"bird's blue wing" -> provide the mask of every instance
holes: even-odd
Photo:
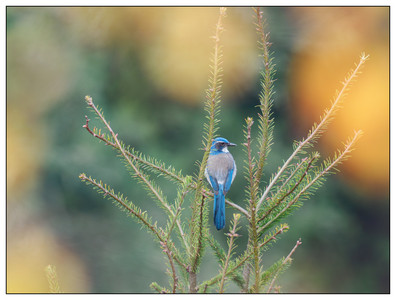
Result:
[[[235,176],[234,174],[235,170],[234,168],[233,168],[229,170],[227,174],[226,180],[224,186],[224,194],[226,194],[230,188],[233,180]]]
[[[217,180],[213,177],[209,175],[208,176],[209,180],[212,187],[214,191],[218,192],[219,190],[219,186]]]

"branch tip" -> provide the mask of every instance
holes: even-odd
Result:
[[[86,97],[85,95],[85,101],[86,101],[88,105],[92,106],[93,104],[93,102],[92,97],[87,95]]]
[[[366,56],[365,52],[362,52],[360,58],[362,61],[365,61],[369,59],[370,55],[368,53]]]

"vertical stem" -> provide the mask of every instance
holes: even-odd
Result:
[[[229,262],[233,248],[234,238],[238,237],[239,236],[236,232],[236,228],[240,215],[238,214],[234,214],[234,222],[233,227],[231,231],[228,235],[230,238],[228,251],[226,259],[224,264],[223,271],[220,284],[219,293],[223,293],[225,291],[223,290],[227,271]]]
[[[260,254],[258,242],[257,225],[256,204],[257,206],[257,185],[255,184],[255,180],[253,172],[254,164],[251,153],[251,128],[253,124],[252,118],[246,118],[247,127],[246,136],[247,141],[245,145],[247,147],[248,163],[248,175],[250,195],[250,201],[249,199],[250,207],[250,225],[248,247],[252,247],[253,257],[253,267],[255,279],[254,290],[257,294],[259,292],[260,276]]]
[[[170,264],[172,272],[173,283],[172,292],[172,293],[176,293],[177,283],[178,285],[178,279],[177,277],[175,268],[172,257],[172,254],[168,247],[167,242],[160,242],[161,246],[163,247],[164,251],[168,257]]]
[[[252,204],[251,217],[251,221],[253,225],[251,226],[252,234],[253,259],[253,263],[255,280],[253,288],[255,293],[259,293],[260,281],[260,253],[258,243],[258,239],[256,223],[256,217],[255,204]]]
[[[248,262],[246,263],[245,264],[243,270],[244,285],[242,289],[243,294],[244,293],[247,293],[249,288],[250,269],[250,266]],[[248,241],[248,245],[250,242],[251,241]]]
[[[200,205],[199,222],[198,231],[197,236],[198,234],[198,240],[197,242],[198,244],[196,248],[196,252],[193,258],[190,271],[189,270],[190,278],[190,292],[195,294],[196,290],[196,274],[200,257],[200,252],[203,246],[203,210],[205,203],[205,197],[206,196],[202,195],[202,199]]]
[[[214,137],[216,129],[216,119],[217,109],[220,97],[220,93],[222,69],[221,67],[222,59],[221,60],[222,54],[220,43],[220,36],[223,31],[222,21],[226,14],[226,8],[220,8],[220,13],[216,27],[216,30],[214,38],[215,42],[213,64],[211,72],[210,85],[206,97],[206,109],[209,114],[209,120],[206,135],[204,138],[205,152],[202,159],[197,179],[196,180],[196,191],[192,206],[192,211],[190,237],[190,268],[189,272],[190,290],[191,294],[196,292],[196,273],[204,248],[205,231],[207,231],[206,218],[206,210],[204,209],[205,203],[205,195],[202,195],[203,183],[204,175],[212,141]]]
[[[190,289],[190,293],[196,293],[196,273],[191,271],[190,273],[189,271],[189,279]]]
[[[256,161],[256,167],[251,154],[251,138],[250,134],[253,121],[247,118],[247,137],[248,171],[248,179],[250,183],[249,190],[250,202],[250,225],[248,245],[253,253],[253,260],[251,265],[246,264],[244,268],[245,287],[245,291],[249,291],[249,279],[251,266],[254,276],[253,292],[259,293],[260,287],[260,250],[258,238],[259,236],[257,230],[258,191],[264,166],[272,139],[272,121],[270,118],[271,101],[273,80],[272,79],[273,68],[268,49],[269,45],[268,40],[268,34],[265,34],[261,11],[258,7],[256,10],[257,27],[256,27],[259,37],[260,51],[261,49],[264,62],[264,70],[262,74],[262,91],[260,94],[260,105],[261,113],[259,121],[259,126],[261,134],[259,144],[259,156]]]
[[[263,19],[263,14],[260,10],[260,7],[255,9],[257,19],[256,28],[259,38],[259,47],[262,52],[261,54],[263,61],[264,69],[261,76],[262,76],[261,82],[262,90],[259,96],[260,100],[260,106],[261,112],[259,120],[260,136],[261,141],[259,141],[260,148],[259,151],[259,156],[255,176],[255,185],[257,189],[260,183],[263,172],[264,165],[267,159],[272,140],[273,122],[271,118],[271,112],[273,89],[273,80],[274,66],[273,66],[269,51],[270,44],[268,40],[269,38],[269,33],[265,33],[265,25]]]

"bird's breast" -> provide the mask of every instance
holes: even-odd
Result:
[[[209,158],[207,164],[207,171],[209,175],[216,178],[219,183],[224,183],[230,170],[235,167],[234,166],[234,161],[232,155],[229,153],[219,153],[221,154],[213,155],[209,156]]]

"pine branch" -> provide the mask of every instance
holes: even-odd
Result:
[[[119,207],[123,210],[125,210],[132,216],[136,217],[136,219],[140,224],[144,225],[149,232],[153,233],[160,243],[161,244],[165,243],[169,244],[170,243],[164,239],[163,232],[164,232],[161,227],[157,227],[157,221],[153,225],[148,217],[146,212],[144,212],[138,207],[128,200],[120,193],[116,194],[112,188],[107,185],[102,183],[102,181],[97,182],[96,180],[86,176],[83,172],[79,177],[83,181],[94,186],[99,193],[103,194],[105,198],[109,197],[116,202]],[[185,269],[187,269],[187,267],[180,258],[180,256],[172,242],[171,244],[171,249],[170,253],[172,253],[173,257],[178,263],[181,266]]]
[[[275,204],[273,206],[266,210],[266,212],[262,215],[258,221],[259,224],[262,220],[263,220],[277,207],[281,204],[283,200],[293,193],[295,190],[301,183],[308,173],[308,172],[312,165],[313,161],[317,159],[318,157],[318,153],[316,153],[308,162],[306,168],[305,166],[305,170],[300,178],[293,186],[290,190],[279,198],[273,197],[272,198],[278,200],[275,200]],[[291,176],[295,174],[298,169],[299,171],[299,167],[297,167],[294,171],[291,175]],[[303,161],[297,166],[301,166],[306,160],[307,159],[303,159]],[[290,176],[285,182],[285,183],[289,181]],[[280,187],[281,191],[284,186],[283,184],[281,189]]]
[[[246,168],[245,166],[246,172],[245,177],[249,184],[247,188],[246,188],[249,199],[249,203],[255,202],[257,193],[257,189],[258,187],[256,184],[255,186],[254,177],[255,162],[251,152],[252,151],[251,146],[251,131],[253,123],[253,118],[249,117],[245,119],[246,125],[245,135],[246,143],[243,144],[246,148],[246,153],[248,158],[246,162]],[[250,214],[251,216],[251,212],[250,210]]]
[[[213,238],[213,236],[209,236],[208,239],[209,244],[218,260],[219,264],[223,264],[223,263],[226,259],[226,255],[227,255],[225,251],[221,246],[218,241]],[[233,273],[235,274],[226,275],[228,276],[242,289],[244,284],[244,280],[240,273]]]
[[[260,252],[258,246],[257,224],[256,217],[257,193],[258,189],[258,185],[256,185],[254,171],[255,167],[255,163],[251,151],[251,130],[253,123],[253,119],[249,117],[246,120],[246,126],[245,135],[246,143],[244,144],[246,147],[247,158],[246,174],[245,176],[248,181],[248,186],[246,189],[249,199],[248,201],[249,205],[249,212],[251,217],[249,220],[249,232],[248,245],[247,247],[252,249],[253,255],[253,261],[252,265],[254,272],[256,280],[257,285],[259,281],[260,257]],[[245,275],[250,273],[250,264],[249,264],[244,267],[249,269],[249,270],[244,270]],[[245,282],[248,282],[248,275],[245,276]]]
[[[204,196],[202,196],[202,201],[200,202],[199,209],[198,218],[199,218],[198,222],[201,226],[198,227],[198,232],[196,233],[197,239],[197,243],[196,252],[194,256],[193,255],[192,267],[193,273],[194,271],[195,273],[202,255],[200,251],[203,251],[203,245],[205,237],[204,236],[204,230],[203,226],[204,222],[204,204],[205,206]]]
[[[191,178],[190,176],[186,176],[182,187],[179,191],[175,203],[175,211],[172,210],[173,213],[171,214],[168,228],[166,230],[166,236],[165,241],[168,241],[171,235],[172,231],[176,224],[178,225],[180,235],[186,250],[188,253],[189,248],[188,244],[185,238],[185,235],[181,226],[180,220],[179,219],[182,208],[181,208],[184,202],[184,200],[189,190],[190,182],[191,182]]]
[[[256,217],[252,213],[251,225],[251,227],[249,237],[250,247],[252,248],[253,256],[253,262],[252,264],[254,275],[255,280],[254,285],[254,291],[255,293],[259,293],[260,273],[260,265],[261,261],[260,256],[261,256],[260,252],[260,248],[261,248],[258,243],[258,239],[259,237],[257,229]],[[254,210],[251,212],[254,213]]]
[[[249,288],[249,284],[250,276],[251,267],[249,263],[245,263],[244,266],[242,273],[243,277],[243,284],[241,288],[241,293],[247,293]]]
[[[279,225],[271,232],[266,235],[265,236],[262,240],[262,241],[259,245],[260,248],[264,248],[266,251],[266,249],[270,243],[277,240],[277,236],[289,230],[289,225],[285,223],[280,225]]]
[[[249,213],[243,208],[238,205],[227,199],[225,199],[225,203],[231,207],[237,210],[241,213],[244,214],[249,220],[250,216]],[[209,191],[202,187],[201,194],[206,198],[213,199],[214,197],[214,195],[212,191]],[[192,182],[190,186],[192,189],[196,190],[197,188],[195,182]]]
[[[172,289],[172,293],[176,293],[176,289],[178,284],[178,278],[176,274],[176,270],[174,265],[172,252],[170,250],[167,244],[167,240],[164,242],[160,242],[161,245],[163,249],[163,252],[165,252],[167,256],[168,257],[172,272],[173,284]]]
[[[258,205],[258,209],[266,197],[271,189],[286,169],[292,160],[304,149],[311,146],[319,137],[327,127],[340,107],[343,98],[347,92],[352,82],[358,75],[363,65],[368,58],[363,52],[360,57],[360,61],[352,71],[348,73],[345,79],[342,83],[342,89],[338,92],[337,92],[334,100],[331,105],[330,109],[325,109],[323,116],[320,119],[320,124],[315,124],[309,132],[306,138],[299,142],[294,151],[282,167],[273,178],[267,187],[260,199]]]
[[[305,164],[307,162],[308,158],[309,157],[305,157],[295,166],[293,171],[291,171],[289,176],[285,179],[283,181],[282,186],[277,189],[276,193],[275,193],[266,199],[266,207],[267,207],[271,204],[268,202],[272,199],[278,199],[279,197],[285,189],[289,186],[289,182],[293,179],[294,179],[296,175]],[[320,155],[318,154],[313,154],[316,155]],[[281,179],[277,180],[280,181],[280,180]],[[266,208],[262,209],[265,210],[265,209]],[[261,222],[261,217],[260,220]]]
[[[48,281],[50,293],[62,293],[59,285],[58,276],[56,271],[56,267],[52,265],[48,265],[45,269],[45,273]]]
[[[255,9],[256,16],[256,30],[259,38],[258,41],[259,47],[263,61],[264,68],[261,74],[261,91],[259,95],[260,104],[259,107],[261,111],[259,115],[259,136],[258,140],[259,146],[258,158],[257,160],[252,156],[251,147],[251,128],[254,121],[250,118],[246,119],[246,130],[245,134],[247,142],[245,143],[247,155],[247,172],[246,177],[249,183],[247,190],[249,199],[249,211],[250,215],[249,224],[249,231],[248,248],[251,248],[253,252],[253,260],[252,264],[246,264],[244,268],[244,277],[246,285],[243,290],[247,291],[250,272],[250,268],[253,267],[255,281],[254,286],[256,293],[259,289],[260,277],[260,250],[258,242],[259,236],[257,230],[257,214],[258,204],[257,206],[258,193],[264,166],[272,144],[273,132],[273,120],[271,117],[271,109],[273,101],[273,86],[274,66],[269,51],[269,34],[265,33],[262,13],[259,8]]]
[[[256,190],[256,186],[253,177],[252,171],[253,167],[251,155],[250,139],[250,135],[251,123],[247,127],[247,145],[248,159],[249,167],[248,165],[250,182],[249,191],[250,189],[249,210],[251,217],[249,221],[249,231],[248,248],[251,247],[253,254],[253,261],[252,265],[254,273],[255,283],[255,292],[258,293],[259,286],[260,266],[260,249],[258,243],[257,220],[256,208],[257,208]]]
[[[127,163],[126,166],[133,171],[132,175],[137,177],[154,197],[154,199],[158,200],[162,208],[174,218],[175,218],[175,214],[166,200],[163,195],[161,190],[157,187],[156,187],[154,183],[149,180],[148,176],[143,173],[135,163],[134,164],[136,156],[130,156],[128,155],[124,145],[118,138],[118,134],[115,134],[109,124],[104,117],[101,111],[93,102],[92,98],[86,95],[85,99],[87,103],[93,110],[103,123],[106,127],[110,133],[116,147],[121,153],[123,157]],[[184,238],[184,234],[179,220],[175,220],[181,235]],[[89,129],[89,120],[86,116],[86,124],[83,126],[92,134],[96,134]],[[186,178],[177,177],[183,184]],[[184,245],[188,250],[188,244],[184,239]],[[101,139],[104,138],[104,134],[100,135]],[[165,171],[165,169],[159,168],[157,169]],[[169,174],[175,174],[170,172]]]
[[[253,256],[253,252],[251,249],[247,249],[243,254],[233,261],[232,261],[228,264],[230,265],[226,273],[226,276],[229,276],[235,272],[245,264],[247,260],[251,258]],[[271,234],[273,235],[268,235],[265,240],[261,243],[260,243],[258,247],[261,248],[265,246],[270,242],[276,238],[276,236],[282,233],[287,231],[288,227],[289,228],[287,224],[284,224],[278,228],[276,228],[278,229]],[[218,274],[218,275],[209,280],[206,281],[199,285],[198,290],[200,292],[215,284],[221,280],[221,274]]]
[[[214,38],[215,42],[211,75],[209,81],[209,88],[206,93],[206,100],[205,109],[208,113],[208,124],[204,124],[204,138],[203,143],[205,151],[200,166],[198,176],[196,180],[196,192],[193,204],[193,210],[191,226],[191,259],[190,282],[190,292],[196,293],[196,273],[204,248],[204,241],[207,230],[207,222],[203,222],[207,220],[207,209],[205,209],[205,197],[202,195],[203,181],[207,160],[209,156],[210,149],[217,127],[218,120],[216,118],[219,111],[222,70],[222,50],[220,44],[220,36],[224,29],[222,24],[223,19],[226,15],[226,8],[220,8],[220,13],[217,24]]]
[[[316,180],[324,175],[328,174],[331,170],[335,168],[349,157],[351,152],[354,150],[354,147],[363,134],[362,130],[358,130],[353,137],[348,139],[345,143],[343,143],[344,147],[344,151],[337,150],[332,159],[328,158],[324,161],[323,166],[323,170],[319,173],[316,176],[313,180],[314,181]]]
[[[254,10],[256,14],[256,30],[259,38],[258,43],[263,61],[264,68],[261,74],[261,87],[262,89],[259,95],[261,115],[259,113],[259,127],[260,131],[259,142],[259,156],[254,183],[258,190],[258,188],[263,173],[263,169],[272,145],[273,135],[274,121],[272,117],[271,109],[273,104],[273,100],[272,96],[274,95],[273,86],[275,71],[272,57],[269,51],[270,44],[269,39],[269,33],[265,33],[265,24],[263,18],[263,14],[260,10],[260,8],[255,8]]]
[[[183,183],[184,177],[179,170],[178,173],[173,167],[167,166],[163,163],[153,158],[148,157],[143,155],[137,151],[133,149],[124,149],[126,155],[130,157],[134,161],[141,164],[145,169],[152,171],[158,174],[158,175],[162,175],[176,182]],[[83,126],[93,137],[97,138],[102,141],[107,145],[111,146],[117,150],[121,151],[118,146],[118,144],[114,142],[111,136],[108,136],[95,127],[92,129],[90,129],[89,124],[89,120],[87,116],[85,116],[87,122]],[[90,96],[86,96],[86,98]]]
[[[109,197],[118,204],[118,205],[122,210],[126,210],[130,215],[136,217],[136,220],[143,225],[152,233],[157,237],[160,242],[164,242],[164,239],[159,230],[156,223],[152,224],[148,217],[146,212],[144,212],[138,207],[131,202],[126,199],[122,194],[116,194],[112,188],[107,185],[102,183],[102,181],[97,182],[96,180],[91,178],[90,176],[88,177],[83,173],[78,177],[87,184],[93,185],[95,189],[105,197]]]
[[[225,260],[226,256],[226,252],[225,251],[221,246],[219,242],[211,235],[209,235],[207,241],[208,239],[208,242],[219,262],[220,263]]]
[[[265,252],[268,248],[268,246],[271,242],[276,241],[278,235],[282,233],[288,231],[289,227],[287,223],[279,225],[275,230],[270,233],[269,233],[263,238],[261,243],[259,243],[258,247],[259,249],[263,249]],[[241,292],[246,293],[249,291],[249,279],[250,275],[251,267],[248,263],[245,263],[243,274],[242,285],[240,285],[241,289]],[[248,244],[249,246],[249,241]]]
[[[255,203],[257,195],[257,191],[258,186],[254,182],[254,177],[255,161],[253,156],[252,158],[251,147],[251,130],[253,123],[253,118],[249,117],[245,119],[246,125],[246,129],[244,132],[246,143],[243,144],[246,148],[247,161],[245,161],[245,177],[248,182],[248,186],[246,188],[246,193],[248,198],[248,202],[250,211],[250,216],[252,216],[252,203]],[[249,263],[246,263],[243,270],[243,277],[244,285],[242,288],[242,292],[246,292],[248,288],[249,282],[250,269],[251,267]],[[254,225],[250,218],[248,218],[250,227],[249,228],[249,236],[247,244],[247,248],[251,243],[252,239],[251,234],[251,227]]]
[[[126,153],[124,145],[120,142],[118,138],[118,134],[115,134],[109,124],[104,117],[100,109],[97,108],[90,96],[86,96],[85,99],[87,103],[93,110],[101,120],[107,129],[110,133],[117,146],[117,148],[127,163],[127,166],[132,169],[138,178],[146,185],[148,189],[163,206],[168,210],[170,210],[169,207],[158,188],[155,188],[152,183],[148,180],[147,176],[144,175],[133,162],[129,156]]]
[[[350,153],[354,150],[354,146],[362,134],[362,131],[357,131],[353,138],[348,139],[346,143],[344,143],[345,148],[342,152],[338,150],[335,155],[333,159],[327,159],[323,164],[322,168],[317,171],[315,175],[298,193],[279,213],[269,221],[262,227],[260,228],[259,233],[266,229],[269,225],[277,220],[288,211],[290,207],[294,205],[300,198],[302,196],[307,193],[307,191],[317,183],[320,183],[320,179],[331,172],[335,168],[345,160],[349,157]]]
[[[244,209],[238,205],[226,199],[225,198],[225,203],[230,206],[232,207],[240,212],[245,215],[248,220],[250,219],[250,214]],[[210,197],[213,198],[213,196]]]
[[[171,292],[165,288],[160,286],[157,282],[152,282],[150,285],[151,288],[161,294],[166,294]]]
[[[268,249],[268,245],[272,242],[276,241],[278,235],[288,230],[289,226],[286,224],[281,224],[281,225],[277,227],[274,231],[266,235],[260,245],[263,249]],[[273,269],[276,266],[275,272],[276,271],[277,271],[279,267],[278,265],[277,267],[278,262],[270,267],[265,271],[262,274],[261,272],[260,288],[270,279],[274,276],[273,274],[275,273]],[[246,293],[250,291],[250,292],[254,292],[253,289],[248,290],[250,289],[249,288],[248,285],[244,286],[244,292]],[[281,265],[283,261],[283,258],[279,263],[279,265]]]
[[[237,226],[240,216],[239,214],[234,214],[233,225],[232,229],[231,229],[230,233],[226,234],[229,236],[228,246],[229,246],[227,255],[225,259],[223,268],[222,273],[221,281],[220,282],[219,293],[223,293],[224,291],[224,283],[226,278],[226,274],[229,262],[233,249],[235,248],[234,243],[234,238],[236,238],[240,236],[236,233],[237,231]]]
[[[302,244],[301,239],[299,239],[296,243],[296,244],[288,255],[283,261],[282,264],[275,274],[271,283],[267,291],[267,293],[270,293],[273,287],[275,281],[279,275],[282,270],[284,270],[284,266],[287,264],[290,264],[291,260],[291,257],[297,248],[298,246]]]

